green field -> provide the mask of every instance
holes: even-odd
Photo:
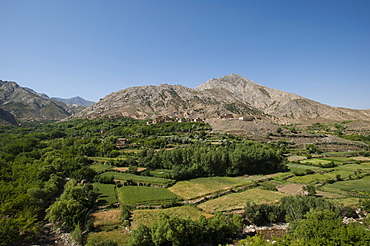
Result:
[[[99,206],[105,206],[119,202],[118,201],[116,195],[116,186],[113,184],[106,184],[94,183],[94,187],[98,188],[99,192],[98,202],[97,200],[98,207]]]
[[[147,176],[136,175],[127,173],[115,172],[106,172],[99,175],[110,177],[111,176],[113,176],[115,180],[126,181],[130,180],[134,182],[141,183],[151,184],[153,185],[166,186],[172,184],[174,181],[170,179],[160,178],[153,177]]]
[[[332,168],[335,170],[346,170],[354,172],[358,172],[358,171],[362,172],[365,171],[369,172],[370,170],[370,166],[367,165],[363,163],[361,164],[347,164]]]
[[[301,164],[289,163],[287,165],[291,172],[295,170],[302,170],[311,169],[315,171],[321,168],[319,167],[313,166]]]
[[[206,178],[199,178],[193,179],[186,181],[182,181],[178,182],[173,186],[169,188],[169,190],[181,197],[185,199],[193,199],[197,198],[223,190],[227,190],[233,188],[245,185],[249,185],[253,183],[252,182],[230,177],[210,177]]]
[[[353,175],[353,171],[341,170],[336,170],[331,172],[325,173],[318,173],[310,174],[303,176],[297,176],[287,179],[288,182],[299,183],[304,184],[308,184],[314,182],[322,182],[331,179],[336,180],[337,175],[340,175],[341,178],[344,179],[349,177],[349,175]]]
[[[152,206],[157,205],[170,204],[180,200],[180,198],[171,192],[167,189],[163,188],[158,188],[142,186],[126,186],[119,188],[119,199],[122,204],[135,205],[150,205]]]
[[[340,157],[347,156],[354,156],[360,153],[362,151],[351,151],[347,152],[331,152],[323,153],[322,155],[333,157],[332,156]]]
[[[95,162],[107,162],[111,160],[113,161],[118,160],[123,160],[127,158],[117,158],[101,157],[89,157],[89,159],[94,161]]]
[[[161,178],[165,178],[173,174],[173,170],[162,169],[158,169],[156,170],[150,171],[150,175],[154,176],[155,177]]]
[[[112,241],[116,243],[118,245],[127,245],[127,242],[130,235],[126,230],[120,229],[116,229],[118,230],[104,231],[103,231],[95,233],[89,233],[87,237],[87,242],[91,244],[88,245],[98,245],[103,241]],[[103,245],[107,245],[109,244],[105,244]]]
[[[203,212],[194,207],[190,206],[178,206],[180,207],[175,207],[164,209],[153,209],[135,210],[134,213],[133,219],[136,226],[140,224],[145,224],[143,225],[149,226],[158,220],[160,213],[165,213],[171,216],[175,216],[179,218],[183,218],[185,219],[189,218],[193,220],[197,220],[202,215],[206,216],[207,218],[211,217],[211,215]]]
[[[110,165],[107,165],[99,163],[96,163],[90,166],[90,168],[91,168],[98,173],[104,172],[108,170],[110,170],[114,167]]]
[[[324,191],[328,191],[328,192],[337,190],[338,194],[338,190],[343,191],[341,193],[345,195],[353,196],[358,197],[370,198],[370,176],[366,176],[366,177],[356,180],[349,180],[336,182],[332,184],[325,185],[323,189]]]
[[[116,203],[118,202],[116,192],[116,186],[113,184],[106,184],[94,183],[94,186],[99,189],[98,206],[105,206]]]
[[[283,197],[287,195],[279,192],[265,190],[258,188],[254,188],[239,193],[235,193],[223,196],[216,199],[210,200],[199,205],[198,207],[204,211],[208,213],[214,213],[218,211],[228,211],[235,210],[244,209],[247,202],[252,202],[257,204],[268,203],[276,203]]]

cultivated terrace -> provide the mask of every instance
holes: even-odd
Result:
[[[369,219],[367,215],[370,210],[370,154],[367,147],[370,142],[368,133],[344,130],[349,122],[326,124],[316,123],[308,126],[292,125],[281,125],[273,132],[261,137],[261,141],[253,141],[247,137],[213,132],[210,125],[200,122],[169,122],[147,125],[145,121],[122,117],[103,117],[92,119],[80,119],[62,122],[22,122],[22,127],[0,125],[0,245],[87,245],[91,246],[116,245],[144,246],[177,245],[370,245]]]

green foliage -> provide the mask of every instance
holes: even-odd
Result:
[[[293,236],[296,238],[303,239],[307,245],[370,245],[370,235],[361,225],[357,224],[342,225],[341,222],[342,221],[335,212],[325,209],[323,210],[312,210],[306,214],[304,219],[300,220],[296,228],[293,233]]]
[[[326,209],[334,212],[338,217],[340,212],[338,207],[334,204],[329,201],[325,200],[324,198],[311,196],[287,196],[282,198],[280,206],[281,210],[285,212],[285,218],[286,222],[292,223],[292,227],[294,228],[294,223],[304,218],[305,214],[312,209],[322,210]]]
[[[196,221],[189,219],[182,219],[170,216],[166,214],[162,214],[160,220],[149,227],[143,225],[139,225],[138,229],[133,231],[128,244],[132,246],[143,245],[147,246],[152,245],[197,245],[203,243],[213,243],[211,244],[219,243],[229,237],[240,231],[242,226],[242,218],[236,214],[230,217],[218,213],[213,217],[207,220],[203,215]]]
[[[312,196],[316,195],[316,187],[313,185],[306,185],[302,187],[303,189],[307,194],[307,195]]]
[[[71,233],[71,236],[73,240],[77,243],[82,244],[83,242],[83,238],[81,228],[79,224],[77,224],[75,228]]]
[[[246,218],[252,223],[256,225],[262,225],[278,221],[281,218],[282,214],[282,212],[278,205],[263,204],[255,205],[257,204],[247,202],[244,212]]]
[[[91,208],[95,201],[97,197],[96,193],[93,189],[93,185],[84,185],[76,186],[74,181],[72,180],[65,185],[64,191],[58,200],[56,201],[46,210],[47,214],[46,218],[51,222],[60,224],[64,228],[71,230],[77,226],[77,225],[81,224],[89,208]]]
[[[190,145],[184,148],[177,148],[167,151],[164,150],[160,151],[150,159],[147,159],[146,162],[140,162],[146,167],[152,168],[173,169],[176,171],[173,175],[176,180],[183,180],[197,177],[216,176],[232,176],[248,174],[265,173],[269,173],[287,169],[283,163],[284,158],[280,149],[267,146],[254,142],[250,141],[242,144],[226,146],[203,144],[196,144]]]
[[[308,144],[306,145],[306,149],[308,153],[308,154],[321,153],[321,151],[318,147],[313,144]]]

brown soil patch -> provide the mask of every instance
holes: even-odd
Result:
[[[287,185],[282,185],[277,187],[278,191],[281,192],[285,193],[289,195],[298,195],[303,193],[303,188],[302,190],[303,185],[297,184],[285,184]]]
[[[352,157],[350,158],[358,161],[370,161],[370,158],[368,157],[359,156],[357,157]]]
[[[118,168],[113,168],[113,170],[116,170],[120,172],[125,172],[129,170],[129,167],[116,167]],[[137,168],[137,172],[142,172],[146,170],[146,168]]]
[[[289,156],[288,159],[288,161],[292,161],[291,162],[295,161],[299,161],[307,159],[307,157],[297,156]]]

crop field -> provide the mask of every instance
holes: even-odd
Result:
[[[143,225],[149,226],[158,220],[161,213],[165,213],[171,216],[175,216],[175,217],[187,219],[188,218],[195,220],[199,219],[200,216],[203,215],[207,218],[210,218],[212,215],[203,212],[198,210],[197,208],[190,206],[178,206],[180,207],[175,207],[164,209],[153,209],[135,210],[134,213],[133,219],[136,226],[140,224],[145,224]]]
[[[351,156],[356,153],[356,151],[353,151],[349,152],[326,152],[321,154],[323,155],[332,157],[333,156],[340,157],[347,156]]]
[[[332,169],[339,170],[344,170],[353,171],[353,172],[361,170],[362,171],[370,171],[370,165],[366,165],[366,163],[363,163],[359,164],[349,164],[341,165],[337,167],[335,167]]]
[[[287,165],[290,170],[290,171],[299,170],[311,169],[315,171],[319,169],[320,169],[320,167],[307,165],[301,164],[290,163],[288,164]]]
[[[331,161],[323,159],[324,158],[311,158],[313,159],[308,159],[300,161],[303,164],[311,165],[315,166],[319,166],[321,164],[327,164],[331,162]]]
[[[100,242],[108,240],[111,241],[115,242],[118,245],[127,245],[127,242],[130,235],[131,234],[122,229],[116,229],[118,230],[104,231],[103,231],[95,233],[89,233],[87,238],[88,242],[93,242],[95,243],[90,245],[98,245],[99,243]],[[107,245],[109,244],[104,244]]]
[[[94,218],[94,227],[104,227],[119,224],[121,223],[120,217],[121,211],[121,209],[113,209],[111,210],[103,211],[94,213],[89,216],[93,218]]]
[[[118,158],[103,157],[89,157],[89,159],[94,161],[97,162],[106,162],[111,160],[115,161],[113,160],[123,160],[127,158],[120,158],[116,157]]]
[[[341,190],[342,194],[346,194],[350,196],[361,197],[365,197],[370,198],[370,176],[365,176],[364,178],[356,180],[349,180],[336,182],[332,184],[329,184],[324,187],[324,190],[330,191],[328,190],[333,189]]]
[[[239,193],[235,193],[223,196],[216,199],[210,200],[199,205],[198,206],[199,208],[208,213],[214,213],[218,211],[228,211],[244,209],[247,202],[252,202],[257,204],[268,203],[270,204],[279,202],[282,197],[286,196],[285,194],[278,192],[265,190],[258,188],[253,188]]]
[[[235,187],[252,184],[252,182],[230,177],[209,177],[207,178],[199,178],[193,179],[186,181],[182,181],[178,182],[173,186],[169,188],[169,190],[181,197],[185,199],[193,199],[197,198],[223,190],[227,190]]]
[[[96,163],[90,166],[90,168],[91,168],[98,173],[103,172],[109,170],[113,169],[112,168],[112,166],[110,165],[105,165],[100,163]]]
[[[130,180],[135,182],[152,184],[155,185],[165,186],[170,184],[174,182],[173,180],[162,178],[158,178],[154,177],[137,175],[125,173],[115,172],[106,172],[99,175],[105,176],[109,176],[107,177],[113,176],[115,180],[126,181]]]
[[[142,186],[125,186],[120,188],[119,189],[119,196],[121,204],[136,205],[155,205],[170,204],[175,201],[179,201],[181,199],[167,189],[163,188],[158,188]]]
[[[125,172],[129,170],[129,167],[115,167],[111,169],[121,172]],[[137,172],[142,172],[146,170],[146,168],[142,168],[138,167],[137,170]]]
[[[150,174],[155,177],[163,178],[167,178],[166,177],[173,174],[173,171],[172,170],[162,169],[156,169],[158,170],[150,171]]]
[[[336,171],[325,173],[320,173],[310,174],[303,176],[297,176],[287,179],[287,181],[295,183],[308,184],[312,183],[313,182],[320,182],[325,181],[331,179],[335,180],[338,174],[343,179],[350,177],[349,176],[349,175],[353,175],[353,171],[341,170],[336,170]]]
[[[118,202],[116,195],[116,188],[114,184],[108,184],[94,183],[94,186],[99,189],[98,206],[104,206],[116,203]]]

